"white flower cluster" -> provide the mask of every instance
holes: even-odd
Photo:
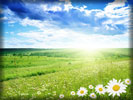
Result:
[[[95,87],[93,85],[89,85],[89,89],[95,89],[95,92],[97,93],[92,92],[92,93],[89,94],[89,97],[93,99],[97,98],[97,95],[95,94],[99,94],[99,95],[103,94],[104,95],[106,93],[108,93],[109,97],[111,94],[113,97],[116,96],[120,96],[120,94],[125,93],[126,93],[126,89],[127,85],[130,85],[131,84],[131,80],[129,79],[125,79],[125,81],[123,82],[120,80],[118,81],[115,79],[111,80],[106,84],[108,85],[104,86],[101,84],[95,86],[97,87],[93,88]],[[88,94],[88,90],[84,87],[80,87],[80,88],[77,92],[77,94],[80,98],[80,95],[82,97],[87,95]],[[76,93],[74,91],[70,91],[72,92],[70,93],[72,96],[76,95]],[[60,94],[59,98],[61,99],[64,98],[64,94]]]

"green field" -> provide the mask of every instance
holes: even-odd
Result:
[[[131,85],[129,85],[126,89],[127,92],[120,95],[120,97],[116,96],[114,98],[106,93],[104,95],[100,95],[94,91],[96,90],[87,88],[91,83],[94,87],[99,84],[107,85],[108,82],[114,78],[118,80],[122,80],[123,81],[128,78],[131,79],[131,69],[130,65],[131,61],[130,54],[130,50],[125,48],[120,49],[102,49],[94,50],[88,51],[90,50],[72,49],[5,49],[0,53],[1,59],[1,74],[2,76],[0,80],[1,86],[1,100],[58,100],[60,94],[64,94],[63,100],[92,100],[89,96],[90,93],[95,92],[97,96],[96,100],[132,100]],[[84,87],[88,90],[88,94],[84,97],[78,97],[78,95],[71,96],[73,95],[69,94],[73,91],[77,92],[80,87]],[[39,90],[40,94],[37,94]]]

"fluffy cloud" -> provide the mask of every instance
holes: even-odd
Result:
[[[85,5],[80,7],[74,6],[72,5],[70,1],[66,0],[65,0],[65,4],[61,3],[57,3],[57,2],[53,4],[49,3],[44,4],[43,2],[39,7],[37,4],[25,3],[16,3],[14,7],[12,5],[8,5],[8,8],[5,9],[5,17],[7,18],[8,22],[14,21],[19,23],[22,27],[33,26],[39,29],[34,31],[33,30],[25,32],[20,32],[16,34],[16,38],[11,38],[11,40],[6,39],[5,46],[6,47],[10,46],[11,47],[15,47],[13,46],[19,47],[20,45],[18,44],[23,44],[23,47],[37,47],[44,48],[42,47],[49,48],[57,48],[62,47],[62,48],[66,47],[73,48],[71,47],[80,48],[84,48],[89,47],[87,48],[95,47],[93,48],[100,47],[128,47],[128,43],[129,41],[127,32],[128,32],[129,11],[129,7],[124,0],[122,3],[118,4],[118,0],[108,4],[103,10],[101,9],[93,9],[89,10]],[[22,37],[22,39],[18,39],[17,37]],[[14,43],[9,43],[13,40],[16,40],[12,42]],[[13,17],[15,18],[13,21]]]
[[[49,48],[62,48],[66,47],[71,48],[112,48],[112,47],[116,48],[129,47],[129,42],[128,35],[130,34],[126,33],[121,35],[108,36],[104,35],[94,34],[88,35],[73,31],[74,30],[66,29],[57,29],[49,30],[49,29],[42,32],[34,32],[22,33],[18,33],[18,35],[23,37],[29,39],[30,43],[33,43],[29,46],[32,47],[36,46],[35,45],[39,45],[36,47],[44,48],[42,47]],[[57,30],[54,32],[52,31]],[[30,41],[33,40],[35,41]],[[32,45],[34,44],[34,46]]]
[[[105,10],[97,9],[88,10],[86,5],[85,7],[85,5],[81,7],[73,6],[72,5],[70,1],[65,1],[68,2],[64,4],[62,3],[55,3],[51,4],[51,3],[40,4],[40,6],[36,5],[38,4],[25,3],[21,3],[9,4],[8,6],[9,10],[8,8],[5,12],[5,16],[10,18],[7,19],[13,20],[11,18],[15,17],[14,13],[25,21],[25,19],[30,19],[34,22],[39,21],[50,23],[53,23],[62,28],[73,28],[75,29],[84,28],[85,31],[91,31],[91,33],[95,34],[99,34],[95,31],[92,31],[93,30],[95,30],[94,27],[100,27],[100,30],[96,30],[99,32],[101,32],[100,34],[110,35],[114,34],[114,35],[118,33],[122,35],[123,31],[124,30],[128,27],[124,24],[126,23],[126,24],[128,23],[129,11],[129,6],[125,5],[125,1],[122,1],[122,3],[115,3],[119,0],[117,0],[113,2],[108,4],[104,9]],[[115,25],[117,24],[121,24],[122,28],[123,26],[123,30],[119,28],[119,25]],[[111,30],[119,30],[115,33],[114,31]],[[110,19],[111,21],[112,19],[112,23],[110,23]],[[87,27],[83,26],[86,25],[87,25]],[[113,24],[113,25],[110,24],[114,23]],[[108,21],[109,23],[107,23]],[[40,24],[39,22],[38,24]],[[106,26],[105,24],[106,22]],[[11,16],[13,17],[10,17]]]
[[[129,6],[126,5],[126,0],[115,0],[114,2],[110,3],[106,6],[104,10],[106,15],[111,18],[115,18],[128,17],[129,15]]]

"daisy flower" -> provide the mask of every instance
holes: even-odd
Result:
[[[89,89],[93,89],[94,88],[93,85],[89,85]]]
[[[89,97],[95,99],[96,98],[96,94],[94,93],[92,93],[88,96],[91,96]]]
[[[73,91],[72,90],[71,95],[75,95],[75,92]]]
[[[87,90],[86,88],[82,87],[81,86],[77,93],[78,96],[82,96],[86,95],[88,91]]]
[[[111,95],[113,95],[114,98],[115,95],[120,96],[121,93],[126,93],[125,88],[126,90],[127,85],[123,84],[123,81],[122,83],[120,79],[117,83],[117,80],[113,79],[112,81],[111,79],[106,87],[107,87],[107,92],[109,93],[109,97]]]
[[[100,94],[105,94],[105,92],[106,92],[104,87],[102,86],[104,85],[98,85],[95,87],[95,91]]]
[[[131,80],[130,79],[126,79],[125,82],[128,86],[129,85],[131,84]]]
[[[60,99],[64,98],[64,95],[62,94],[61,93],[59,97]]]

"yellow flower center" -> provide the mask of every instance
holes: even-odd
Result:
[[[82,94],[85,92],[82,90],[79,92]]]
[[[129,79],[128,81],[127,79],[127,83],[130,83]]]
[[[92,86],[89,87],[92,88]]]
[[[71,93],[74,94],[74,92]]]
[[[103,88],[99,88],[99,91],[103,91]]]
[[[115,91],[118,91],[120,88],[120,86],[118,85],[114,85],[112,89]]]
[[[95,97],[94,93],[92,96],[93,97]]]

